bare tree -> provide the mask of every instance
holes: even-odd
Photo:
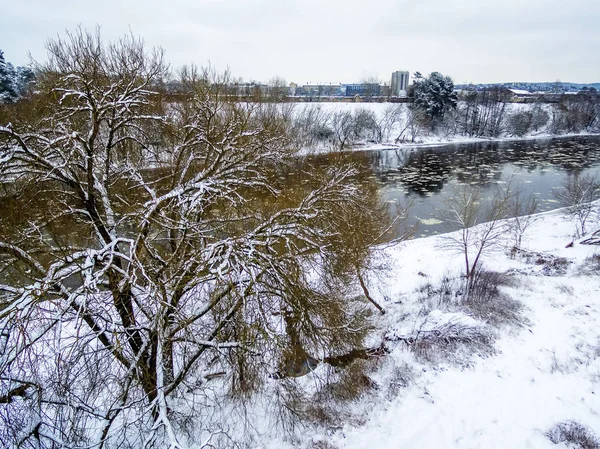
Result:
[[[404,131],[408,130],[409,137],[411,142],[414,143],[416,140],[423,132],[426,127],[426,117],[422,110],[417,108],[408,107],[406,111],[406,116],[405,129],[404,127],[396,140],[397,143],[404,132]]]
[[[462,185],[455,189],[451,197],[446,200],[447,209],[446,214],[446,221],[459,229],[455,232],[448,235],[445,239],[444,246],[449,249],[461,253],[464,259],[465,275],[470,282],[474,277],[481,262],[482,256],[491,249],[501,243],[503,238],[509,230],[504,220],[507,216],[510,197],[508,190],[504,191],[499,190],[489,199],[484,203],[481,190],[468,185]]]
[[[509,182],[507,189],[510,189],[509,214],[512,218],[509,226],[514,239],[513,242],[513,249],[520,249],[522,245],[522,240],[527,231],[536,221],[535,213],[538,211],[538,201],[536,195],[524,195],[523,190],[515,186],[514,190]]]
[[[286,100],[289,94],[289,89],[287,83],[285,79],[281,77],[273,77],[268,81],[267,86],[267,97],[268,101],[277,102],[282,102]]]
[[[465,105],[461,108],[462,118],[461,122],[463,131],[468,135],[473,136],[483,136],[496,137],[500,135],[503,130],[506,108],[506,90],[497,86],[486,88],[479,92],[472,85],[468,90],[465,96]]]
[[[403,108],[401,104],[390,104],[385,107],[381,116],[376,122],[376,139],[379,144],[384,141],[388,141],[392,132],[402,120],[403,112]],[[402,135],[403,131],[399,134]]]
[[[297,108],[294,115],[292,123],[293,133],[297,142],[300,146],[309,148],[314,147],[317,143],[330,141],[334,137],[334,132],[330,125],[331,117],[331,113],[320,106],[322,105],[306,104]]]
[[[527,134],[532,127],[532,123],[533,115],[532,111],[525,110],[523,111],[516,111],[508,115],[507,120],[507,130],[511,135],[521,137]]]
[[[537,96],[531,110],[532,116],[531,125],[534,131],[538,131],[547,124],[550,118],[549,114],[544,107],[541,96]]]
[[[577,236],[584,236],[586,233],[586,226],[589,219],[596,207],[594,202],[598,199],[600,192],[600,183],[596,177],[592,175],[576,172],[569,175],[561,188],[554,189],[553,194],[565,208],[565,214],[577,222],[576,230]]]
[[[331,125],[334,135],[334,140],[336,148],[340,150],[345,150],[350,143],[351,145],[354,135],[354,119],[351,112],[347,110],[339,110],[332,113],[331,118]]]
[[[378,77],[374,76],[368,76],[363,78],[362,78],[360,82],[363,86],[363,94],[367,101],[372,101],[374,96],[379,96],[381,93],[381,81]]]
[[[379,129],[377,118],[374,111],[362,107],[356,109],[353,114],[353,139],[356,141],[366,140],[371,141],[377,140]]]
[[[340,233],[340,217],[368,215],[370,204],[357,168],[345,163],[316,167],[299,184],[281,181],[280,171],[293,153],[285,119],[278,108],[256,102],[236,104],[227,93],[228,77],[189,67],[182,74],[181,82],[191,94],[180,102],[166,104],[158,93],[166,69],[160,49],[147,53],[141,41],[130,36],[107,46],[96,33],[78,31],[48,43],[49,62],[39,68],[40,82],[35,107],[26,115],[14,113],[11,122],[0,123],[0,172],[5,183],[0,213],[0,365],[1,439],[9,445],[43,447],[181,447],[187,419],[211,427],[214,413],[203,396],[209,373],[223,373],[226,388],[213,392],[221,399],[252,394],[280,367],[289,366],[295,348],[317,360],[359,346],[368,328],[363,300],[354,294],[368,245],[363,243],[359,252],[347,248],[354,242]],[[378,215],[377,224],[371,220],[362,242],[375,242],[385,217]],[[344,264],[343,251],[358,255]]]

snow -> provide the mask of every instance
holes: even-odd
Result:
[[[559,421],[576,420],[600,433],[600,392],[596,395],[600,374],[600,306],[597,302],[600,280],[597,272],[591,276],[582,274],[581,267],[586,258],[598,252],[595,247],[576,244],[571,248],[564,248],[572,239],[574,224],[563,219],[559,212],[541,215],[526,239],[528,250],[565,258],[572,262],[564,275],[544,276],[542,272],[515,276],[519,286],[504,289],[507,293],[525,305],[524,315],[529,322],[521,328],[502,327],[495,345],[496,353],[490,357],[473,355],[470,366],[446,364],[422,367],[420,375],[397,398],[383,398],[368,414],[364,426],[345,425],[342,431],[324,437],[337,447],[362,449],[369,448],[550,448],[557,447],[543,434]],[[389,277],[399,280],[389,286],[386,293],[389,298],[402,298],[402,303],[387,302],[388,313],[384,327],[394,325],[396,320],[405,326],[416,319],[406,316],[407,310],[416,309],[415,291],[425,278],[434,280],[460,269],[460,258],[439,250],[443,235],[408,241],[389,251],[396,267]],[[517,273],[527,265],[521,260],[511,259],[506,251],[498,251],[485,260],[486,266],[498,270],[512,270]],[[439,326],[441,322],[458,321],[473,326],[480,325],[477,321],[463,314],[433,310],[428,329]],[[416,364],[407,350],[398,343],[387,362],[388,366],[405,362]]]
[[[565,219],[560,210],[538,215],[523,240],[522,256],[510,255],[511,238],[482,261],[489,270],[509,273],[513,282],[500,288],[502,292],[523,304],[522,322],[494,326],[459,307],[439,305],[429,308],[422,294],[425,285],[437,286],[444,277],[459,281],[463,268],[462,256],[444,249],[448,234],[400,242],[382,249],[390,267],[383,278],[371,279],[372,296],[386,308],[386,314],[377,318],[376,329],[368,344],[385,341],[389,352],[369,375],[377,387],[346,405],[348,413],[357,419],[340,418],[340,422],[331,427],[310,425],[293,442],[268,426],[265,414],[254,424],[264,432],[252,447],[260,448],[323,447],[357,449],[504,448],[558,448],[544,434],[557,423],[572,420],[587,426],[600,436],[600,302],[600,262],[593,266],[589,258],[600,253],[600,247],[579,244],[567,247],[573,240],[575,223]],[[434,360],[421,359],[409,348],[418,334],[435,333],[442,338],[457,332],[487,332],[496,338],[489,353],[475,348],[470,352],[457,349],[453,357]],[[305,386],[316,385],[326,376],[327,369],[322,363],[314,372],[298,380]],[[391,393],[395,370],[407,370],[406,378],[397,392]],[[534,260],[552,260],[566,258],[560,270]]]
[[[533,94],[531,92],[526,90],[512,89],[507,89],[511,92],[516,95],[525,95],[529,96]]]

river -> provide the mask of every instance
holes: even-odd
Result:
[[[519,188],[522,196],[536,195],[539,212],[555,209],[562,206],[554,196],[554,192],[564,184],[569,175],[576,173],[600,175],[600,136],[586,136],[535,140],[450,144],[433,147],[365,151],[364,155],[370,160],[374,176],[379,184],[383,201],[391,203],[393,208],[395,204],[410,205],[408,221],[410,225],[417,225],[416,236],[424,236],[452,231],[457,229],[442,218],[447,208],[447,201],[461,185],[468,184],[479,188],[485,201],[496,195],[498,187],[505,187],[509,182],[512,189]]]

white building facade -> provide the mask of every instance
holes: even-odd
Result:
[[[391,96],[405,97],[409,82],[409,71],[397,71],[392,73],[391,86],[391,93],[390,91]]]

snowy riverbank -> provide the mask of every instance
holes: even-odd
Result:
[[[474,137],[460,136],[462,135],[446,136],[430,135],[419,138],[416,142],[394,143],[370,143],[364,142],[350,147],[344,150],[348,152],[357,151],[405,150],[412,150],[424,148],[436,148],[451,145],[482,143],[527,142],[525,141],[548,140],[556,140],[583,137],[599,137],[600,133],[583,132],[581,133],[557,134],[543,133],[533,134],[521,137],[502,137],[496,138]],[[300,153],[304,155],[317,154],[323,154],[338,150],[333,149],[331,146],[320,145],[310,149],[303,149]]]
[[[564,219],[558,211],[539,215],[524,240],[523,251],[512,255],[505,247],[499,247],[482,261],[487,269],[502,273],[505,280],[498,288],[503,296],[523,304],[516,320],[498,320],[493,316],[475,316],[469,308],[462,306],[456,296],[463,265],[462,256],[444,249],[448,236],[443,235],[407,241],[385,250],[392,263],[382,280],[373,282],[373,295],[387,308],[387,314],[379,319],[377,335],[385,340],[389,354],[381,358],[367,375],[373,383],[369,391],[346,405],[354,418],[335,426],[325,426],[310,430],[301,440],[289,445],[325,448],[388,449],[415,448],[557,448],[544,434],[559,422],[574,420],[600,434],[600,274],[599,247],[576,243],[568,248],[576,225]],[[417,329],[435,331],[442,337],[417,351],[401,337],[414,336]],[[307,375],[306,382],[317,381],[322,371]],[[276,438],[268,447],[284,447],[286,443]],[[466,338],[455,344],[449,342],[462,332]]]
[[[294,120],[295,132],[305,144],[300,154],[317,154],[335,151],[358,151],[392,149],[407,149],[469,143],[522,141],[544,139],[554,139],[600,135],[599,133],[590,131],[572,132],[559,126],[553,117],[557,116],[556,105],[548,104],[539,105],[538,112],[545,117],[538,127],[529,127],[526,131],[522,130],[517,134],[511,130],[510,118],[521,113],[532,113],[533,104],[508,103],[504,105],[501,116],[497,118],[498,124],[497,129],[491,134],[473,131],[467,132],[461,118],[465,108],[464,102],[460,102],[453,116],[433,131],[416,120],[406,104],[376,103],[337,103],[318,102],[303,104],[286,104],[282,106]],[[497,137],[485,137],[492,135]]]

